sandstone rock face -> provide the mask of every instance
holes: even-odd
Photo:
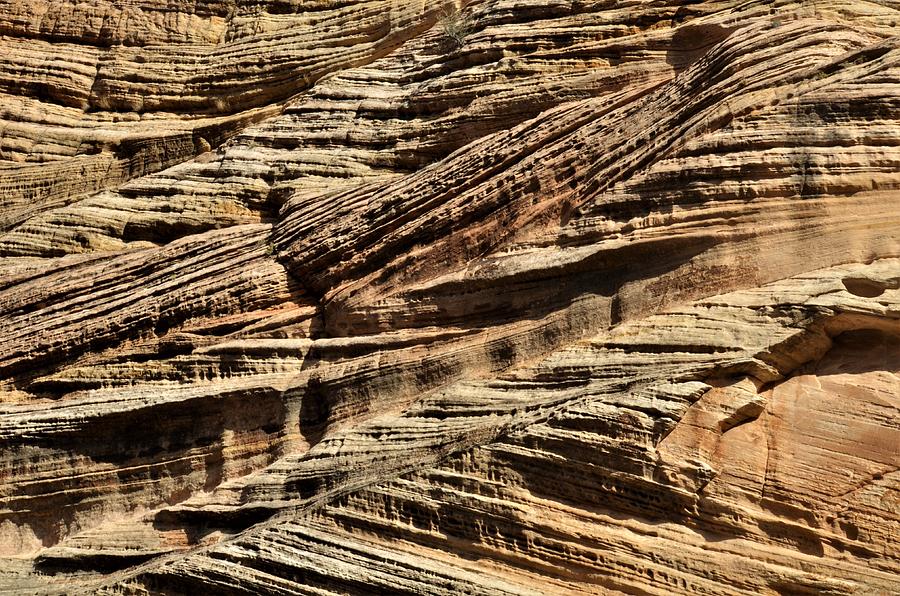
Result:
[[[611,1],[588,0],[157,2],[0,0],[0,594],[90,594],[888,594],[900,591],[900,7],[889,0]]]

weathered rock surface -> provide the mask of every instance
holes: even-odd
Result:
[[[900,6],[888,1],[581,2],[533,0],[216,3],[0,2],[0,592],[16,594],[574,594],[579,593],[860,594],[900,592]]]

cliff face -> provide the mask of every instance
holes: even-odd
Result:
[[[900,586],[900,4],[886,0],[655,2],[488,0],[459,4],[421,0],[218,2],[0,1],[0,593],[241,594],[894,593]]]

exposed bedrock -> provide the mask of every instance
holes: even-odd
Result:
[[[581,594],[585,593],[828,594],[895,593],[900,573],[900,52],[897,3],[860,1],[582,2],[533,0],[208,3],[0,2],[0,592],[14,594]]]

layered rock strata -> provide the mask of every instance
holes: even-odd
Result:
[[[0,490],[0,591],[21,594],[272,594],[891,593],[900,589],[900,208],[900,12],[893,2],[567,2],[491,0],[465,3],[369,1],[248,4],[0,3]]]

